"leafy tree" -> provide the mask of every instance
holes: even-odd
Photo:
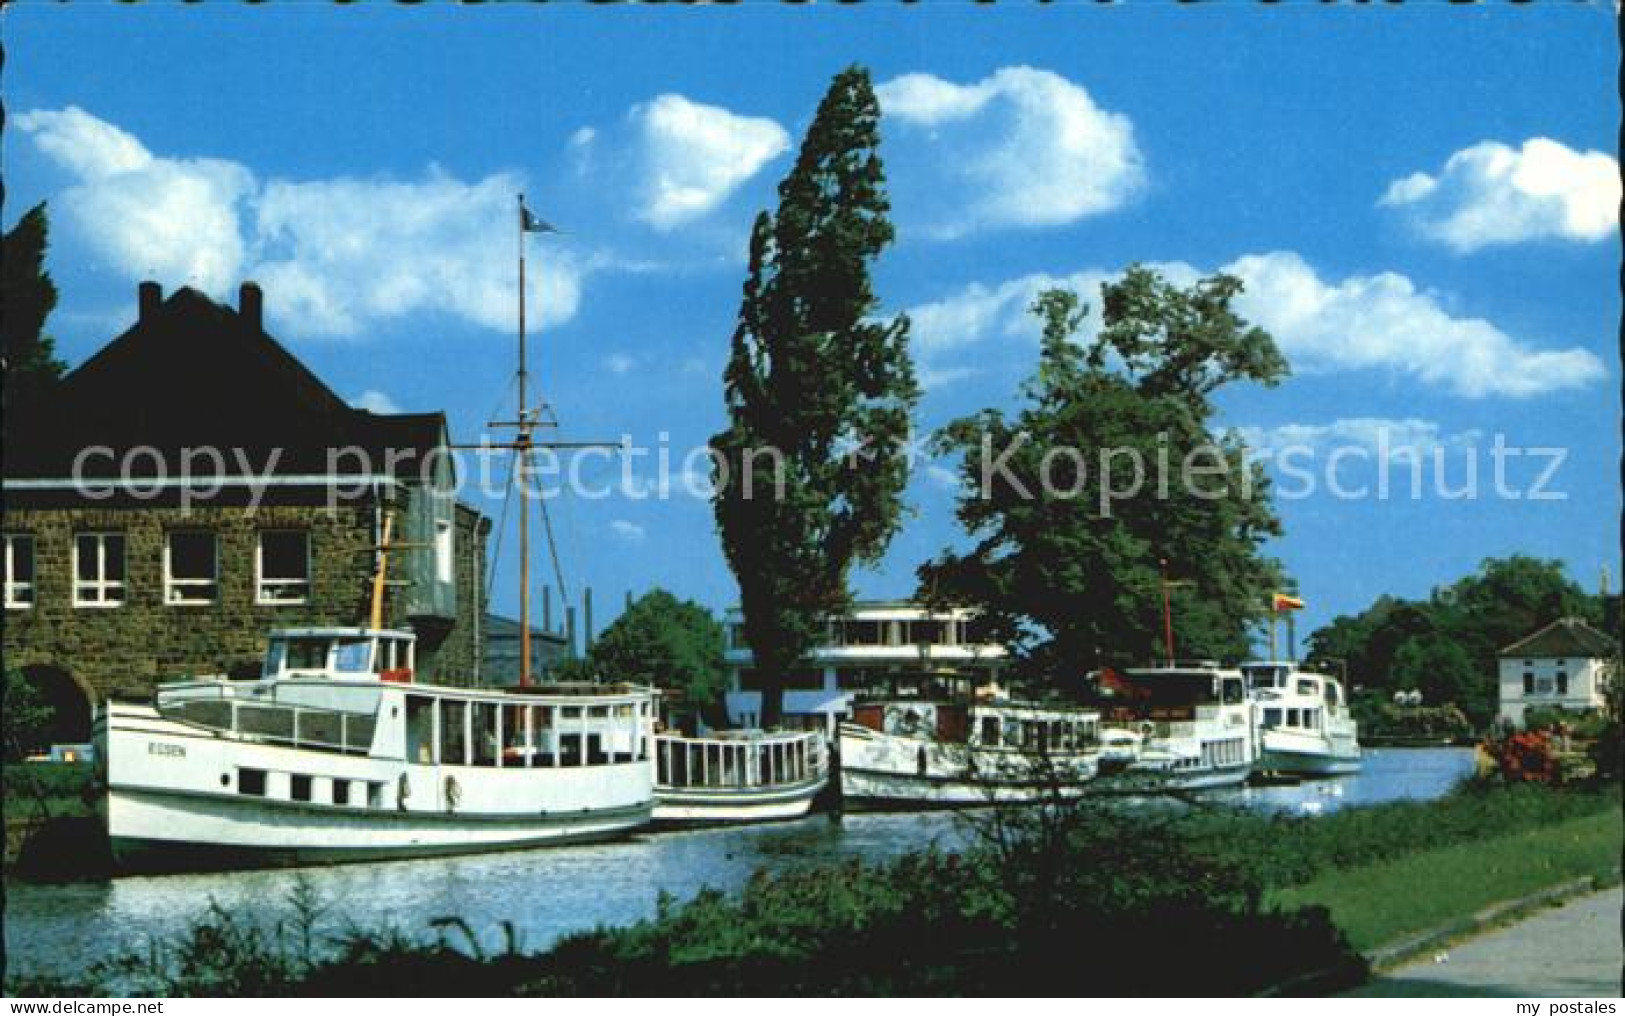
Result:
[[[49,733],[55,718],[55,712],[35,687],[19,670],[9,668],[4,671],[3,699],[0,703],[0,717],[3,721],[4,740],[3,753],[8,758],[19,752],[27,752],[41,747],[50,741]]]
[[[778,213],[757,216],[750,243],[749,267],[725,380],[728,427],[711,439],[717,463],[714,511],[727,558],[740,586],[745,631],[763,687],[762,724],[774,726],[781,715],[784,674],[809,650],[827,612],[845,603],[850,565],[877,562],[899,524],[908,466],[904,448],[918,391],[908,351],[907,317],[881,320],[869,277],[870,265],[893,238],[878,146],[879,109],[867,70],[855,66],[837,75],[819,107],[791,172],[780,185]]]
[[[720,702],[727,678],[722,663],[724,636],[722,626],[705,607],[658,588],[640,597],[598,637],[589,651],[586,662],[597,675],[654,686],[681,693],[684,703],[701,709]]]
[[[65,370],[65,364],[55,357],[53,340],[45,331],[45,321],[57,303],[57,290],[44,264],[48,243],[48,218],[44,202],[27,211],[4,237],[0,255],[0,334],[3,339],[4,371],[4,397],[8,438],[13,431],[12,420],[39,405]]]
[[[1248,650],[1247,628],[1262,617],[1267,593],[1282,584],[1277,564],[1260,553],[1263,541],[1280,532],[1262,469],[1246,462],[1239,439],[1213,431],[1213,392],[1242,379],[1273,385],[1288,370],[1270,336],[1236,317],[1229,306],[1241,282],[1220,274],[1182,290],[1141,266],[1131,266],[1120,281],[1103,285],[1103,326],[1094,342],[1080,346],[1075,336],[1088,311],[1073,292],[1053,289],[1039,295],[1032,309],[1044,324],[1038,371],[1023,387],[1026,406],[1013,420],[993,409],[952,422],[934,437],[938,453],[959,455],[963,489],[955,514],[975,545],[966,553],[945,552],[919,570],[923,597],[979,607],[992,633],[1018,649],[1032,675],[1061,680],[1107,661],[1130,662],[1161,654],[1161,561],[1167,560],[1170,577],[1190,582],[1174,615],[1180,655],[1240,657]]]
[[[1400,647],[1394,658],[1395,687],[1420,690],[1425,703],[1432,705],[1453,704],[1470,716],[1481,717],[1494,713],[1496,706],[1493,684],[1487,684],[1469,654],[1456,642],[1445,639],[1429,638],[1410,641]]]

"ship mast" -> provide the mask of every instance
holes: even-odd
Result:
[[[523,194],[518,194],[518,355],[517,378],[518,406],[515,466],[520,484],[519,542],[520,568],[520,606],[521,610],[519,687],[530,686],[532,657],[530,613],[528,468],[533,429],[533,422],[527,406],[527,351],[525,305],[526,274],[525,239],[528,216]]]

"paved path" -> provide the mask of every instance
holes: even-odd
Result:
[[[1513,996],[1618,998],[1625,954],[1621,936],[1621,916],[1625,895],[1619,887],[1540,912],[1516,924],[1481,935],[1448,948],[1444,963],[1428,957],[1383,974],[1354,994],[1370,996]]]

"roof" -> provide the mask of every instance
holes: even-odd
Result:
[[[81,450],[104,447],[112,451],[84,459],[78,476],[117,476],[127,450],[144,447],[157,451],[164,475],[177,476],[186,461],[193,476],[387,474],[414,480],[426,456],[445,444],[446,422],[443,413],[377,414],[351,407],[261,327],[258,286],[243,286],[243,308],[233,310],[186,286],[161,300],[154,285],[137,322],[64,378],[57,392],[24,431],[30,438],[6,449],[5,474],[8,478],[70,478]],[[158,476],[160,463],[149,454],[129,458],[132,476]],[[196,450],[219,449],[221,462]]]
[[[1578,658],[1596,658],[1612,656],[1618,652],[1618,644],[1614,639],[1594,628],[1578,617],[1564,617],[1501,650],[1498,655],[1503,657]]]

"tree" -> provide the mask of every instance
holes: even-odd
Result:
[[[5,743],[2,750],[5,757],[10,758],[16,753],[36,750],[49,742],[49,732],[55,718],[55,712],[20,670],[8,668],[4,671],[3,700],[0,700],[0,717],[3,721]]]
[[[878,148],[879,109],[867,70],[854,66],[836,77],[816,112],[794,167],[779,187],[779,210],[757,216],[750,243],[748,272],[724,381],[728,427],[713,438],[716,520],[729,564],[739,584],[745,631],[763,692],[761,722],[768,727],[779,722],[785,674],[812,646],[827,613],[847,602],[847,574],[852,564],[877,562],[900,523],[908,466],[906,446],[918,390],[908,351],[908,318],[880,319],[869,266],[894,237]]]
[[[57,303],[57,290],[44,264],[48,243],[48,218],[44,202],[27,211],[4,237],[0,257],[0,336],[3,340],[4,400],[7,438],[14,434],[13,421],[39,407],[65,370],[65,364],[56,358],[53,339],[45,332],[45,322]]]
[[[681,600],[666,590],[656,589],[639,598],[597,638],[586,657],[591,670],[600,676],[654,686],[680,694],[682,701],[692,708],[703,709],[719,703],[725,688],[726,674],[722,662],[724,639],[722,626],[705,607],[692,601]]]
[[[1160,577],[1164,559],[1172,578],[1189,581],[1174,617],[1180,654],[1239,658],[1248,648],[1247,627],[1262,618],[1269,591],[1283,587],[1278,566],[1260,551],[1263,541],[1281,530],[1268,498],[1268,481],[1234,435],[1213,433],[1211,395],[1226,384],[1247,379],[1273,386],[1287,369],[1270,336],[1239,319],[1229,308],[1241,282],[1220,274],[1181,290],[1140,266],[1131,266],[1120,281],[1103,285],[1103,327],[1094,342],[1080,346],[1075,337],[1088,312],[1074,293],[1057,289],[1040,294],[1032,309],[1044,324],[1038,370],[1022,389],[1027,405],[1014,420],[993,409],[952,422],[933,439],[937,452],[960,456],[962,486],[955,515],[975,544],[967,553],[945,552],[919,570],[923,597],[978,607],[992,633],[1017,649],[1031,674],[1054,682],[1108,661],[1132,662],[1160,652],[1162,624]]]

